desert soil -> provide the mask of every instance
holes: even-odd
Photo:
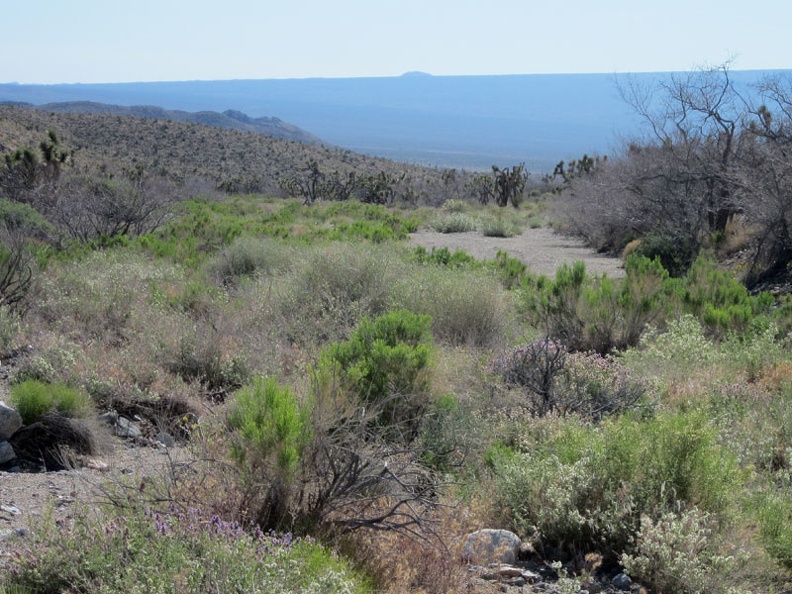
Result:
[[[532,272],[552,276],[560,265],[564,263],[570,264],[579,260],[585,263],[588,272],[598,275],[605,273],[613,277],[623,277],[624,271],[620,259],[599,254],[588,248],[579,240],[558,234],[547,228],[527,229],[523,234],[509,238],[486,237],[477,232],[453,233],[444,234],[429,230],[420,230],[410,236],[410,244],[428,248],[447,248],[452,251],[459,249],[478,259],[494,259],[498,251],[502,250],[524,262]]]

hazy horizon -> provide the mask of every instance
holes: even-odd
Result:
[[[594,7],[585,0],[568,0],[561,15],[556,5],[515,0],[493,0],[485,5],[471,0],[408,0],[374,3],[363,0],[296,0],[286,3],[263,3],[250,0],[227,0],[221,6],[206,0],[140,0],[134,4],[87,0],[74,3],[40,0],[35,11],[20,2],[3,8],[4,33],[0,40],[0,51],[8,57],[0,68],[0,80],[25,84],[52,84],[232,80],[394,77],[417,70],[439,76],[550,74],[607,74],[684,72],[703,65],[730,63],[735,70],[772,70],[789,68],[787,23],[792,19],[792,3],[776,4],[769,19],[766,11],[749,10],[738,0],[666,0],[660,9],[650,3],[625,3],[620,0],[603,0]]]

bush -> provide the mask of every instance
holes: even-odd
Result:
[[[293,262],[294,257],[291,249],[273,239],[265,239],[246,236],[237,239],[218,254],[212,258],[208,265],[209,275],[223,285],[231,287],[244,278],[256,275],[263,275],[268,276],[275,273],[282,272]]]
[[[668,275],[657,260],[652,261],[636,256],[630,256],[625,264],[626,276],[622,281],[616,281],[605,276],[597,277],[587,276],[583,262],[576,262],[571,266],[565,264],[558,268],[554,281],[544,276],[523,279],[523,303],[531,321],[544,330],[548,337],[566,344],[573,351],[594,351],[603,354],[635,344],[648,323],[662,315],[667,306],[665,302],[670,290],[667,281]]]
[[[346,384],[364,406],[382,406],[377,423],[391,435],[403,432],[405,436],[414,437],[426,406],[429,383],[428,370],[431,352],[430,317],[402,310],[387,313],[373,320],[363,319],[348,340],[331,345],[321,354],[320,369],[323,373],[335,374],[335,369],[340,373],[342,384]]]
[[[715,523],[727,522],[735,487],[739,484],[740,476],[733,456],[719,445],[715,430],[700,412],[662,413],[650,420],[642,421],[625,416],[608,419],[595,426],[581,426],[573,419],[567,420],[549,441],[522,444],[523,453],[496,454],[492,457],[498,501],[506,509],[517,532],[540,543],[580,553],[595,551],[614,556],[629,551],[640,529],[640,518],[644,515],[656,521],[666,512],[695,507],[711,515]]]
[[[512,222],[501,217],[489,216],[482,216],[478,222],[477,228],[485,237],[498,237],[505,238],[512,237],[520,233],[519,228]]]
[[[19,314],[15,312],[8,306],[4,305],[0,305],[0,357],[5,357],[11,354],[14,350],[16,346],[16,341],[21,329],[21,319]]]
[[[633,554],[623,554],[620,559],[626,572],[635,580],[657,592],[676,592],[688,594],[707,592],[725,591],[725,588],[717,588],[713,582],[720,580],[724,582],[723,576],[733,563],[732,558],[718,554],[717,547],[711,538],[712,524],[710,516],[694,507],[680,512],[669,511],[663,514],[655,522],[647,515],[641,516],[640,527],[636,535]]]
[[[569,353],[561,343],[547,340],[539,340],[517,348],[490,362],[489,370],[497,375],[510,388],[526,390],[524,406],[533,414],[543,416],[551,412],[557,412],[562,415],[577,414],[588,420],[596,420],[634,407],[646,393],[646,386],[631,377],[629,370],[612,358],[593,353]]]
[[[431,224],[432,229],[441,233],[458,233],[475,231],[477,227],[475,220],[469,216],[460,212],[455,212],[450,214],[438,216]]]
[[[22,417],[24,423],[28,425],[33,423],[47,413],[56,412],[64,416],[72,418],[83,418],[89,416],[93,411],[93,406],[89,397],[80,391],[68,387],[62,384],[49,384],[35,380],[27,380],[12,386],[11,391],[11,401]]]
[[[502,286],[494,277],[478,270],[459,270],[450,272],[439,268],[430,267],[404,271],[393,302],[399,307],[430,316],[432,320],[432,333],[435,339],[444,341],[450,344],[484,347],[498,345],[510,339],[510,332],[519,332],[511,318],[508,301]]]
[[[78,510],[68,527],[48,516],[21,544],[19,553],[0,582],[0,591],[49,592],[81,591],[114,594],[138,594],[159,593],[188,594],[199,592],[295,593],[318,594],[327,592],[356,593],[369,591],[367,583],[344,562],[312,540],[294,537],[290,534],[263,533],[255,528],[249,531],[239,524],[227,521],[197,509],[158,511],[128,508],[101,514]]]

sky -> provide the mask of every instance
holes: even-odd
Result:
[[[733,70],[792,68],[789,25],[792,21],[792,1],[774,0],[757,5],[741,0],[331,0],[35,0],[28,2],[5,2],[0,12],[0,82],[41,83],[75,83],[278,78],[394,76],[413,70],[439,75],[566,73],[611,73],[683,71],[730,62]]]

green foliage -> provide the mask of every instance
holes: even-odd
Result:
[[[0,590],[45,593],[72,591],[99,592],[110,594],[191,594],[197,592],[295,593],[316,594],[335,592],[352,594],[369,591],[367,583],[344,562],[312,540],[296,538],[289,534],[264,534],[259,530],[248,531],[236,522],[229,522],[195,508],[180,511],[174,508],[166,513],[134,508],[98,514],[79,509],[68,529],[56,522],[54,516],[46,518],[25,540],[11,568],[0,581]]]
[[[654,233],[641,238],[640,242],[633,253],[651,260],[657,259],[672,277],[682,277],[687,273],[694,259],[694,247],[684,240],[684,238]]]
[[[760,498],[757,509],[761,541],[768,554],[785,568],[792,569],[792,502],[788,488],[774,493],[768,493]]]
[[[596,426],[582,426],[570,418],[549,441],[522,444],[523,454],[494,458],[498,501],[510,512],[514,529],[542,543],[579,552],[597,551],[618,554],[628,552],[640,528],[640,519],[643,514],[657,521],[665,512],[696,507],[721,523],[728,520],[735,489],[742,481],[734,458],[718,444],[716,431],[701,412],[663,413],[644,421],[625,416],[609,419]]]
[[[35,380],[26,380],[14,385],[11,389],[11,401],[22,417],[23,421],[26,425],[34,422],[47,413],[56,412],[64,416],[72,418],[83,418],[89,416],[93,411],[93,406],[89,397],[80,391],[58,383],[50,384]]]
[[[459,212],[454,212],[449,214],[444,214],[437,217],[432,221],[431,226],[434,230],[443,233],[458,233],[475,231],[477,227],[476,221],[469,215]]]
[[[427,384],[423,373],[428,365],[431,350],[430,317],[403,310],[390,312],[373,319],[364,318],[348,340],[330,346],[325,352],[325,356],[339,364],[345,375],[356,388],[358,396],[364,401],[374,401],[382,399],[390,393],[410,394],[425,391]]]
[[[508,253],[502,250],[498,250],[493,265],[498,276],[506,288],[514,288],[519,286],[527,273],[527,267],[522,261],[516,258],[509,256]]]
[[[0,224],[4,225],[9,231],[17,231],[26,236],[38,239],[47,239],[53,237],[56,233],[55,227],[41,214],[30,205],[5,199],[0,199]]]
[[[275,378],[257,378],[250,384],[237,391],[233,408],[229,416],[229,425],[238,435],[232,453],[238,462],[253,467],[274,463],[277,472],[287,475],[294,471],[311,436],[310,419],[310,408],[300,404],[295,394],[289,388],[281,388]]]
[[[419,246],[413,251],[413,257],[416,262],[426,265],[430,264],[442,266],[454,269],[454,268],[475,267],[477,262],[473,257],[463,250],[458,249],[451,252],[447,247],[439,248],[433,248],[428,252],[425,247]]]
[[[636,534],[633,554],[622,554],[620,560],[626,572],[635,580],[657,592],[676,592],[688,594],[703,592],[719,592],[734,591],[723,587],[718,587],[717,583],[734,565],[734,558],[719,554],[716,543],[712,539],[713,525],[709,515],[694,507],[680,512],[671,511],[663,513],[656,521],[645,515],[641,517],[640,528]]]
[[[326,373],[340,373],[342,381],[364,405],[382,406],[381,412],[376,420],[380,426],[393,428],[409,436],[413,436],[426,408],[429,383],[428,371],[431,353],[430,316],[418,315],[405,310],[397,310],[382,315],[373,320],[364,318],[348,340],[331,345],[322,352],[319,368]]]
[[[722,336],[728,332],[743,332],[749,327],[755,316],[768,311],[775,301],[770,294],[764,293],[754,296],[730,274],[718,268],[714,261],[705,257],[698,257],[690,268],[679,290],[682,303],[686,311],[696,316],[716,335]]]
[[[512,237],[519,234],[520,230],[513,222],[502,217],[497,217],[489,215],[479,218],[477,225],[477,229],[486,237],[496,237],[505,238]]]

